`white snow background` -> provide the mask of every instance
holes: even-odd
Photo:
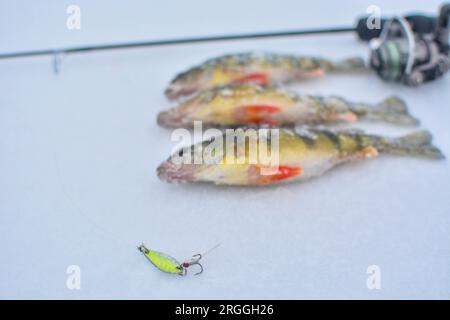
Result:
[[[337,59],[355,55],[368,56],[368,45],[357,41],[354,35],[329,35],[249,41],[238,41],[90,53],[65,56],[59,76],[53,73],[51,57],[0,60],[0,298],[140,298],[172,299],[225,298],[450,298],[450,174],[448,162],[386,156],[369,161],[345,165],[313,181],[259,189],[167,184],[158,180],[155,169],[168,156],[175,143],[170,140],[171,131],[156,126],[156,114],[172,105],[164,97],[163,90],[175,74],[208,58],[227,53],[253,50],[303,54]],[[350,25],[372,4],[379,5],[384,15],[422,11],[435,15],[440,1],[205,1],[12,1],[0,0],[0,52],[162,38]],[[450,156],[450,76],[419,88],[384,83],[374,75],[338,75],[305,82],[292,88],[304,93],[340,95],[352,100],[376,102],[394,93],[407,101],[412,113],[422,120],[422,127],[432,132],[437,146]],[[182,260],[220,243],[220,247],[202,259],[205,270],[201,276],[178,277],[158,272],[135,248],[141,243]],[[81,290],[69,290],[66,286],[66,267],[77,264],[81,269]],[[66,7],[73,3],[81,8],[81,30],[68,30]],[[366,286],[368,265],[378,265],[381,269],[381,290],[369,290]],[[372,132],[390,135],[404,134],[412,130],[379,124],[358,126]]]

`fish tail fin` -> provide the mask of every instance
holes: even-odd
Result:
[[[445,159],[444,154],[436,147],[432,143],[432,136],[429,131],[421,130],[423,131],[418,131],[396,138],[391,139],[381,138],[376,138],[374,141],[374,145],[379,151],[391,154],[419,157],[434,159]]]
[[[351,72],[355,72],[368,71],[369,69],[366,65],[364,59],[360,57],[352,57],[346,59],[340,60],[336,62],[332,63],[331,70],[331,71],[336,72],[342,73]]]
[[[419,124],[419,120],[412,116],[409,112],[405,102],[401,99],[395,96],[392,96],[387,98],[371,108],[367,108],[365,117],[369,119],[379,120],[395,124],[412,126],[416,126]]]

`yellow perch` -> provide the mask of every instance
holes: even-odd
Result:
[[[168,99],[174,99],[195,93],[199,91],[230,84],[253,83],[263,85],[274,85],[298,81],[307,78],[320,76],[328,72],[356,72],[367,69],[362,58],[352,58],[337,62],[333,62],[325,59],[302,56],[297,56],[284,54],[264,53],[241,53],[226,55],[211,59],[203,63],[177,75],[171,82],[165,92]]]
[[[375,157],[380,153],[384,153],[435,159],[444,159],[444,154],[431,144],[431,135],[426,131],[420,131],[404,136],[396,138],[390,138],[374,135],[366,134],[360,131],[340,131],[334,132],[326,130],[306,129],[296,132],[290,129],[279,129],[277,140],[271,135],[267,141],[267,136],[257,135],[256,145],[258,154],[262,152],[263,146],[270,146],[277,144],[277,165],[272,167],[257,161],[251,162],[249,143],[245,145],[243,150],[223,144],[221,148],[210,148],[212,144],[218,141],[227,141],[226,134],[216,137],[211,140],[180,149],[158,167],[157,172],[160,179],[169,182],[207,182],[226,185],[257,186],[267,185],[297,180],[302,181],[322,174],[338,165],[355,160],[361,160]],[[205,156],[206,154],[214,158],[216,162],[195,162],[186,160],[199,154]],[[266,137],[264,144],[261,137]],[[180,156],[185,160],[180,162]]]
[[[233,126],[254,125],[284,126],[310,124],[329,124],[343,122],[355,122],[361,120],[381,121],[404,125],[417,125],[419,121],[410,115],[404,102],[396,97],[390,97],[375,105],[357,102],[351,102],[336,96],[330,96],[326,97],[307,95],[300,96],[293,92],[280,88],[248,85],[231,85],[203,91],[183,101],[173,108],[162,112],[158,116],[158,124],[165,127],[192,127],[195,120],[200,121],[205,125]]]

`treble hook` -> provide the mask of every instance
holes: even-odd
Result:
[[[186,270],[186,275],[187,273],[187,268],[193,265],[197,265],[200,267],[200,271],[194,274],[194,275],[198,275],[202,273],[203,272],[203,268],[201,264],[199,262],[202,257],[202,255],[201,254],[197,254],[192,256],[191,260],[187,261],[182,263],[182,267]],[[195,258],[196,257],[198,258]]]

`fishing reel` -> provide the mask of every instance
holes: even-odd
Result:
[[[389,20],[382,20],[380,30],[368,29],[367,18],[359,19],[357,30],[360,39],[370,41],[370,66],[383,80],[401,82],[409,86],[415,86],[442,77],[450,68],[450,59],[449,55],[450,3],[442,6],[438,18],[419,15],[414,15],[403,17],[395,17]]]

